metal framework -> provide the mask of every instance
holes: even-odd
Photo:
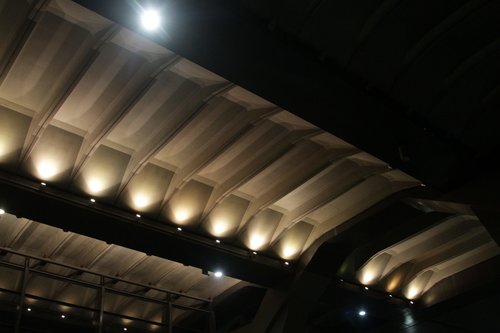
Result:
[[[207,332],[215,333],[215,318],[211,300],[169,290],[104,274],[40,257],[26,254],[6,248],[0,246],[0,266],[6,267],[22,272],[20,287],[16,290],[0,288],[0,291],[13,294],[19,295],[14,333],[20,333],[22,318],[27,298],[49,302],[64,306],[90,311],[94,314],[95,331],[99,333],[104,332],[105,316],[112,316],[117,318],[155,325],[162,328],[161,332],[172,333],[174,326],[171,312],[174,308],[199,312],[207,317],[208,328]],[[35,295],[28,294],[27,289],[31,275],[37,275],[90,288],[96,290],[96,299],[95,306],[91,307],[78,304],[74,304]],[[105,310],[104,306],[106,298],[110,293],[161,305],[164,309],[161,322],[154,321]],[[39,268],[40,263],[58,266],[74,270],[69,276],[43,270]],[[136,292],[123,290],[109,285],[115,285],[119,282],[128,285],[139,287]],[[84,273],[98,277],[99,283],[95,283],[76,278]],[[153,290],[166,294],[161,298],[152,297],[141,294],[145,290]],[[197,301],[197,306],[187,306],[174,302],[181,298],[189,299]],[[14,263],[4,259],[7,254],[18,256],[24,259],[23,264]]]

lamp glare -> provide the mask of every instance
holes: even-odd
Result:
[[[141,17],[141,21],[142,25],[145,30],[152,31],[158,29],[160,25],[161,21],[161,20],[160,16],[158,12],[154,10],[148,9],[149,10],[144,10],[144,11]]]

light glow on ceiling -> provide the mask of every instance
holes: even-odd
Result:
[[[0,157],[4,156],[5,154],[6,156],[6,147],[5,143],[0,141]]]
[[[105,189],[105,185],[103,181],[101,179],[93,177],[94,178],[90,178],[87,183],[87,186],[89,193],[93,194],[97,194],[101,192]]]
[[[0,129],[2,133],[0,134],[0,159],[1,161],[4,157],[8,157],[8,155],[14,151],[15,151],[15,144],[16,143],[12,142],[12,137],[8,134],[10,133],[5,133],[5,131],[11,131],[14,129],[12,128],[7,128],[4,126]],[[1,134],[4,134],[3,137]]]
[[[226,219],[218,219],[214,221],[210,221],[209,224],[208,228],[210,233],[214,236],[220,237],[227,236],[232,227],[230,222]]]
[[[255,250],[260,250],[266,242],[266,240],[264,236],[260,234],[256,233],[254,233],[250,236],[249,247],[250,249]]]
[[[364,284],[368,284],[371,283],[375,279],[375,275],[372,271],[368,270],[367,271],[363,273],[362,277],[362,281],[360,281]]]
[[[149,205],[150,205],[151,202],[150,197],[143,193],[138,193],[137,195],[133,196],[133,202],[136,207],[137,208],[142,209],[140,208],[144,208]]]
[[[299,250],[297,247],[291,244],[287,245],[282,246],[281,251],[281,257],[284,259],[289,259],[293,258],[297,253],[298,255]]]
[[[5,210],[4,209],[0,209],[0,215],[1,215],[5,214]]]
[[[44,180],[49,180],[55,176],[58,172],[58,167],[55,161],[51,160],[43,160],[39,163],[37,163],[36,167],[39,177]]]
[[[144,29],[150,31],[151,31],[155,30],[159,28],[161,24],[161,18],[159,13],[157,10],[149,9],[145,9],[142,14],[141,17],[141,23]]]
[[[399,288],[400,285],[402,281],[402,275],[397,273],[396,274],[392,276],[392,277],[389,281],[386,289],[388,292],[392,292]]]
[[[190,218],[190,214],[188,210],[184,208],[182,208],[174,211],[174,214],[175,222],[181,223],[186,221]]]
[[[418,295],[420,294],[421,290],[415,286],[410,286],[412,287],[409,287],[407,292],[406,293],[406,294],[409,299],[413,299]]]

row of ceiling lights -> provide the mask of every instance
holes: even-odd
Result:
[[[347,283],[355,285],[359,285],[357,283],[344,281],[344,279],[340,278],[339,281],[343,283]],[[368,292],[369,288],[368,286],[361,285],[366,292],[367,290]],[[393,294],[389,293],[386,295],[390,298],[394,298]],[[414,301],[412,300],[407,300],[412,306],[414,303]],[[376,290],[377,292],[381,292],[382,291]]]
[[[290,264],[290,262],[289,261],[285,261],[283,262],[285,266],[289,266]],[[221,244],[221,240],[219,239],[215,239],[215,241],[217,244]],[[97,201],[93,198],[90,198],[91,203],[95,203]],[[142,216],[138,213],[137,212],[135,216],[138,218],[141,218]],[[257,251],[252,251],[250,252],[254,255],[256,255],[258,254]],[[179,231],[183,231],[184,230],[180,227],[177,227],[178,232]],[[46,186],[46,183],[41,183],[45,186]]]

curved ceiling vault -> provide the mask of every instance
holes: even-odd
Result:
[[[286,260],[295,260],[321,236],[396,192],[421,185],[419,181],[337,137],[149,40],[67,0],[37,1],[5,1],[0,8],[0,22],[7,22],[12,29],[0,29],[0,54],[0,161],[2,169],[84,197],[92,197],[101,203],[168,224],[251,251]],[[493,243],[474,216],[459,216],[448,220],[384,250],[373,257],[359,271],[359,279],[366,284],[387,283],[403,263],[412,263],[405,272],[408,276],[402,292],[408,298],[418,297],[438,281],[498,253],[498,247]]]

